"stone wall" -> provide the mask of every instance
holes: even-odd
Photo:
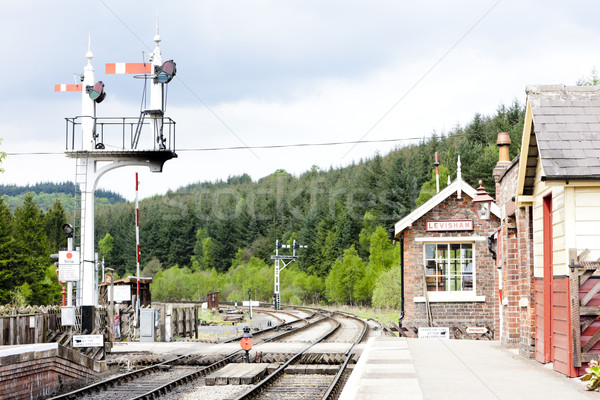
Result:
[[[62,391],[68,390],[72,387],[90,383],[97,373],[103,371],[104,365],[77,352],[54,343],[20,346],[5,346],[0,352],[0,394],[2,399],[43,399]]]

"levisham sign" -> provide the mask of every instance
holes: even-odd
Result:
[[[426,231],[473,231],[473,220],[436,220],[434,221],[426,221]]]

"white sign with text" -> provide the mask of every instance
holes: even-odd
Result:
[[[418,339],[449,339],[450,337],[449,327],[418,327]]]

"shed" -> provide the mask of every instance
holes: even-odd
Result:
[[[115,295],[118,295],[116,302],[127,305],[132,305],[132,301],[137,294],[137,277],[133,276],[129,276],[114,281],[115,291]],[[151,298],[150,285],[152,282],[152,278],[148,277],[140,277],[139,281],[140,283],[140,306],[151,306]],[[99,284],[99,293],[100,303],[107,304],[111,301],[108,296],[109,290],[107,289],[110,285],[106,283]],[[117,287],[128,287],[128,289],[121,290]]]
[[[219,291],[217,291],[213,292],[207,293],[207,303],[208,309],[218,309],[219,307]]]

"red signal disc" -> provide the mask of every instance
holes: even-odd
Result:
[[[247,338],[242,338],[240,341],[240,345],[243,350],[249,350],[252,348],[253,344],[252,338],[246,337]]]

